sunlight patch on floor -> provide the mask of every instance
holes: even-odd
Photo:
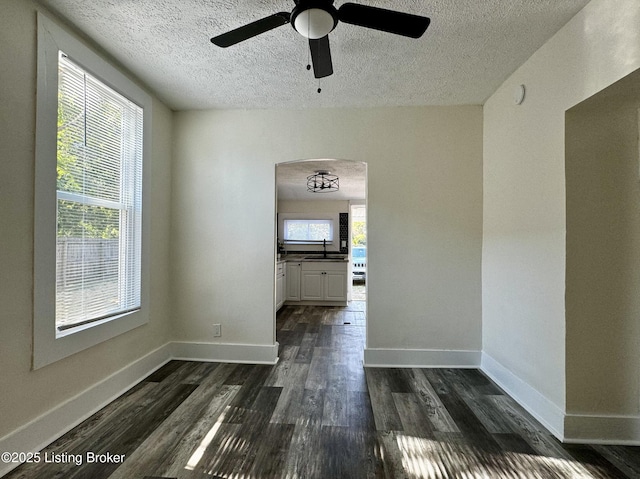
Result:
[[[209,445],[210,445],[223,422],[224,422],[225,416],[230,406],[227,406],[226,410],[222,413],[214,425],[211,429],[203,439],[198,447],[194,452],[187,463],[184,469],[190,470],[194,470],[202,458]]]
[[[510,452],[495,454],[465,445],[439,441],[398,434],[395,440],[402,455],[402,465],[409,478],[447,479],[454,477],[464,479],[516,479],[533,478],[582,479],[595,477],[583,466],[577,462],[565,459]]]

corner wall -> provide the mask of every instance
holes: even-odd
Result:
[[[567,411],[571,416],[569,425],[573,436],[590,438],[596,428],[601,438],[620,437],[628,441],[636,440],[640,422],[640,298],[640,165],[638,143],[640,96],[640,69],[568,111],[566,117],[567,237],[567,280],[566,303],[567,332]]]
[[[640,67],[640,4],[635,0],[593,0],[506,81],[484,105],[484,212],[482,289],[483,311],[483,347],[487,372],[492,375],[560,437],[564,437],[567,398],[573,395],[566,377],[567,353],[574,338],[567,336],[565,309],[565,289],[566,235],[564,123],[566,110]],[[518,84],[526,84],[527,94],[523,105],[514,105],[513,94]]]
[[[170,300],[168,278],[170,186],[170,162],[172,114],[159,100],[153,103],[153,128],[154,134],[152,168],[151,217],[151,308],[149,324],[35,371],[30,371],[31,361],[33,306],[33,250],[36,89],[36,10],[40,7],[30,0],[9,0],[2,2],[0,20],[0,64],[4,65],[0,90],[0,157],[3,173],[0,177],[0,225],[0,265],[0,303],[2,307],[0,314],[0,363],[2,367],[2,384],[0,391],[0,449],[16,444],[10,436],[36,419],[45,421],[50,428],[42,427],[32,439],[42,442],[52,439],[59,422],[66,428],[84,413],[82,408],[94,408],[110,399],[110,395],[131,384],[110,383],[113,387],[96,396],[89,394],[91,402],[75,403],[76,409],[67,408],[68,416],[59,417],[51,412],[125,370],[134,374],[146,374],[164,359],[153,354],[168,342]],[[133,381],[139,378],[123,375]],[[27,444],[32,449],[36,444]]]

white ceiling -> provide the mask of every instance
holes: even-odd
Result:
[[[432,22],[425,35],[416,40],[342,23],[330,34],[334,74],[321,81],[322,93],[317,94],[318,82],[306,68],[308,61],[308,43],[288,24],[242,43],[223,49],[212,45],[210,38],[237,27],[280,11],[290,11],[295,2],[288,0],[39,0],[47,7],[74,25],[100,45],[151,88],[173,110],[223,108],[278,108],[353,107],[423,105],[482,104],[509,75],[586,4],[589,0],[359,0],[355,2],[431,17]]]
[[[366,193],[366,164],[362,162],[345,160],[308,160],[277,164],[276,175],[278,200],[364,200]],[[339,177],[339,188],[338,192],[318,193],[307,192],[307,177],[319,170],[326,170]]]

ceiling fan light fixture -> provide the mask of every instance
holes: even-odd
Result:
[[[339,22],[350,24],[412,38],[418,38],[423,35],[430,23],[430,18],[402,12],[348,2],[342,4],[338,10],[334,5],[334,0],[294,0],[295,6],[291,12],[279,12],[252,22],[212,38],[211,42],[220,47],[226,48],[274,29],[289,22],[296,32],[308,39],[310,51],[310,59],[313,66],[315,78],[320,79],[333,74],[333,69],[329,39],[329,33],[333,31]],[[311,64],[306,67],[310,70]]]
[[[328,7],[320,8],[313,6],[309,8],[305,5],[295,9],[294,10],[291,17],[291,22],[295,30],[303,36],[309,39],[319,39],[325,37],[336,27],[338,20],[337,12],[333,6],[329,5]]]

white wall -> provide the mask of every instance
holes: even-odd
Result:
[[[33,276],[34,167],[36,66],[36,4],[28,0],[8,0],[2,2],[0,20],[0,63],[3,67],[0,94],[0,158],[3,173],[0,177],[0,194],[2,207],[0,211],[0,265],[0,303],[2,307],[0,314],[0,363],[2,367],[2,386],[0,390],[0,438],[56,407],[162,346],[168,341],[170,299],[168,280],[170,185],[170,162],[172,113],[157,100],[153,106],[154,141],[153,146],[151,226],[153,240],[151,246],[151,311],[149,324],[36,371],[31,371]],[[47,440],[46,431],[42,430],[39,441]]]
[[[481,347],[480,263],[482,226],[481,199],[482,108],[478,106],[360,109],[331,109],[307,111],[222,111],[180,112],[175,115],[176,137],[173,183],[173,262],[176,305],[176,334],[180,340],[213,342],[211,323],[222,323],[223,335],[218,342],[266,344],[273,340],[273,258],[275,231],[275,163],[302,159],[329,158],[363,161],[368,163],[368,348],[479,351]]]
[[[565,230],[566,226],[564,152],[565,111],[634,70],[640,66],[640,4],[635,0],[594,0],[540,49],[500,87],[484,105],[484,215],[482,292],[483,310],[483,351],[499,364],[513,381],[513,390],[518,388],[543,410],[565,412],[566,392],[565,361],[567,336],[565,326]],[[514,88],[520,84],[526,84],[527,96],[522,106],[515,106],[513,99]],[[552,426],[562,436],[563,426],[561,413]]]
[[[640,105],[640,69],[605,90],[568,111],[566,117],[567,237],[567,280],[566,303],[567,337],[567,411],[573,414],[600,414],[637,415],[640,407],[640,293],[640,193],[638,131],[638,109]]]

